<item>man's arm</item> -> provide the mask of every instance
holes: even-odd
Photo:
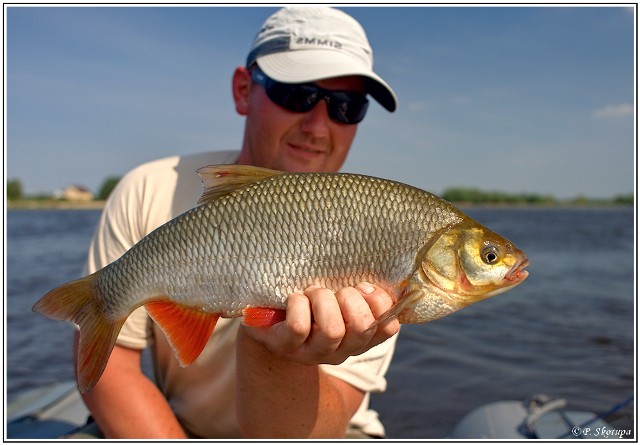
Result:
[[[155,385],[144,375],[141,369],[141,350],[131,349],[115,345],[104,372],[97,384],[90,392],[82,395],[83,399],[106,438],[187,438],[165,398]]]
[[[81,396],[106,438],[184,438],[185,434],[165,398],[153,382],[144,375],[141,368],[142,350],[116,345],[109,358],[105,370],[94,388]],[[148,167],[140,166],[125,175],[110,195],[91,243],[84,273],[91,273],[105,266],[118,258],[154,227],[161,218],[153,214],[149,202],[150,196],[164,196],[162,189],[159,190]],[[127,335],[142,344],[146,342],[145,333],[146,315],[134,319],[131,315],[124,326],[134,326]],[[75,345],[76,351],[78,337],[76,333]],[[162,171],[172,171],[165,166]]]
[[[359,354],[395,335],[400,325],[394,320],[367,331],[372,322],[392,306],[392,299],[387,293],[370,285],[360,285],[359,289],[347,288],[336,293],[316,287],[308,288],[304,294],[294,294],[289,297],[286,320],[269,328],[255,328],[241,327],[238,334],[236,408],[241,432],[247,437],[303,438],[308,437],[343,438],[349,421],[362,402],[364,393],[340,379],[323,373],[318,365],[322,363],[340,364],[350,356]]]

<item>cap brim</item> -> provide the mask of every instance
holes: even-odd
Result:
[[[277,81],[287,83],[300,83],[311,82],[329,78],[348,76],[363,76],[367,78],[367,92],[387,110],[393,112],[397,107],[397,99],[395,94],[388,84],[363,63],[359,63],[354,57],[332,50],[306,50],[304,51],[288,51],[265,55],[257,58],[257,62],[266,75]]]

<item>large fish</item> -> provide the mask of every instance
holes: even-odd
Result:
[[[197,207],[173,219],[149,234],[114,262],[95,273],[51,290],[35,304],[33,309],[53,319],[68,320],[80,326],[77,378],[81,392],[92,389],[103,371],[123,323],[134,309],[144,304],[151,317],[163,329],[183,367],[194,361],[203,349],[219,317],[243,317],[244,324],[266,326],[282,320],[288,296],[315,284],[335,290],[367,280],[387,290],[397,302],[377,323],[396,315],[401,323],[422,323],[443,317],[473,303],[518,285],[528,276],[526,256],[510,242],[475,221],[433,194],[396,182],[361,175],[333,173],[287,173],[247,166],[228,165],[199,168],[205,191]]]

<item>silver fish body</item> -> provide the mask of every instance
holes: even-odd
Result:
[[[239,316],[245,307],[285,308],[288,295],[315,284],[335,290],[365,281],[393,286],[408,279],[415,272],[418,253],[437,232],[460,221],[464,217],[455,207],[429,193],[395,182],[366,176],[342,174],[291,174],[285,173],[253,183],[242,189],[200,206],[174,219],[151,233],[119,259],[104,269],[95,282],[104,297],[105,312],[115,319],[128,315],[132,308],[159,296],[167,296],[177,302],[228,317]]]
[[[505,239],[476,222],[445,201],[432,194],[397,182],[354,174],[322,173],[286,173],[246,166],[210,166],[199,170],[205,187],[201,205],[173,219],[140,240],[119,259],[91,275],[75,280],[50,291],[33,306],[47,317],[74,322],[80,326],[77,375],[80,391],[89,391],[100,378],[123,323],[133,310],[142,305],[165,333],[181,364],[191,364],[204,348],[219,317],[243,316],[244,324],[266,327],[282,319],[288,296],[313,284],[335,290],[367,281],[386,289],[396,302],[376,323],[396,316],[401,323],[422,323],[440,318],[519,284],[526,278],[528,261],[522,252]]]

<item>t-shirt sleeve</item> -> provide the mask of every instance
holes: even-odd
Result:
[[[381,392],[385,390],[387,384],[385,376],[390,364],[398,335],[397,334],[382,343],[357,356],[351,356],[344,363],[337,365],[320,365],[322,370],[326,373],[340,379],[365,392]]]

